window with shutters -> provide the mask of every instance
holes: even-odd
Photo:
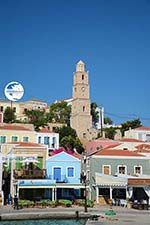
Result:
[[[119,165],[118,168],[118,173],[121,174],[127,174],[127,166],[123,165]]]
[[[112,174],[111,173],[111,166],[109,165],[104,165],[103,164],[102,169],[103,174],[108,175]]]
[[[134,166],[134,174],[142,174],[142,166]]]

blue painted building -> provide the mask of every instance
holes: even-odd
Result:
[[[62,151],[51,156],[46,162],[47,179],[55,181],[55,186],[54,190],[50,191],[49,194],[52,198],[53,200],[60,199],[69,199],[73,200],[82,197],[83,193],[84,186],[80,183],[81,166],[81,162],[79,158],[80,157],[75,154],[71,154],[64,151]]]
[[[57,183],[65,183],[76,184],[80,184],[80,178],[81,164],[80,159],[76,157],[72,154],[72,155],[67,153],[63,151],[50,157],[46,162],[47,178],[49,179],[56,180]]]

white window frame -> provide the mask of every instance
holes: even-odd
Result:
[[[141,170],[143,170],[141,165],[135,165],[134,168],[134,174],[137,174],[142,175],[143,173],[143,171]],[[136,169],[135,171],[136,167],[140,167],[140,173],[136,173]]]
[[[111,175],[111,165],[102,165],[102,172],[104,175],[104,167],[107,167],[105,166],[109,167],[109,175]],[[105,175],[106,175],[106,174],[105,173]]]
[[[117,172],[118,174],[127,175],[127,166],[125,165],[118,165],[117,168]],[[123,174],[124,173],[119,173],[119,167],[125,167],[125,173]]]

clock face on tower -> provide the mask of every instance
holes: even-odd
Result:
[[[85,87],[83,87],[81,89],[83,93],[85,91]]]

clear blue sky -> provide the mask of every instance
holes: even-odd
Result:
[[[150,125],[150,30],[150,0],[0,0],[0,98],[4,98],[3,90],[6,84],[11,81],[17,81],[22,83],[25,88],[25,93],[23,100],[31,98],[37,98],[51,103],[56,100],[72,97],[72,92],[73,74],[77,61],[81,59],[86,63],[87,70],[89,70],[91,95],[91,101],[104,106],[107,113],[111,113],[116,115],[107,114],[112,118],[115,123],[123,122],[128,119],[134,119],[136,115],[141,118],[143,118],[142,122],[146,125]]]

